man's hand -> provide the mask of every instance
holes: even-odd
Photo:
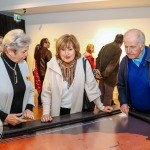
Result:
[[[121,112],[125,113],[128,117],[129,110],[129,106],[127,104],[123,104],[120,108]]]

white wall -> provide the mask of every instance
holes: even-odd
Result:
[[[119,33],[124,34],[125,31],[131,28],[136,28],[140,29],[145,33],[146,37],[146,44],[149,45],[150,41],[150,7],[145,7],[141,8],[134,8],[114,9],[94,10],[84,11],[64,12],[44,14],[30,15],[24,16],[26,23],[26,32],[31,36],[32,40],[32,45],[31,43],[28,59],[29,67],[31,72],[33,65],[33,57],[35,45],[39,43],[41,39],[45,37],[49,38],[51,45],[50,49],[55,56],[55,40],[60,36],[65,33],[74,34],[77,38],[81,46],[81,52],[83,53],[87,44],[92,43],[95,45],[95,51],[94,56],[96,57],[101,47],[105,44],[114,40],[115,35]],[[123,53],[122,56],[126,55],[125,54],[124,46],[122,46]]]

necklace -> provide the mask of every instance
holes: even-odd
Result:
[[[18,82],[17,74],[16,69],[16,62],[14,68],[12,68],[4,58],[3,55],[2,57],[4,61],[11,70],[13,70],[14,83],[15,84],[19,83]]]

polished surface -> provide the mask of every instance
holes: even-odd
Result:
[[[82,122],[70,125],[39,131],[34,133],[29,136],[22,136],[8,139],[4,139],[0,145],[0,149],[10,150],[12,149],[18,150],[22,149],[23,150],[27,149],[38,150],[44,149],[42,150],[78,150],[76,149],[85,150],[150,150],[150,124],[134,117],[130,116],[127,118],[120,113],[115,115],[104,117],[97,119],[93,119],[92,121]]]
[[[70,114],[54,117],[53,118],[51,122],[42,123],[41,120],[37,120],[25,122],[21,124],[14,126],[5,124],[3,128],[4,128],[2,136],[4,140],[4,138],[8,138],[16,136],[25,135],[29,135],[34,132],[41,130],[49,129],[57,127],[59,127],[70,124],[74,124],[75,123],[89,121],[94,119],[108,116],[113,115],[119,113],[120,113],[119,107],[116,105],[115,104],[113,112],[109,113],[103,112],[96,109],[95,110],[94,112],[83,112],[75,113],[70,115]]]

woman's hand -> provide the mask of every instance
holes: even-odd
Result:
[[[112,112],[113,110],[114,109],[110,106],[104,106],[104,109],[101,111],[108,112]]]
[[[31,119],[33,120],[34,118],[34,114],[31,110],[27,109],[26,109],[23,114],[24,118]]]
[[[5,120],[5,123],[6,121],[9,125],[10,124],[14,126],[21,123],[26,122],[26,120],[24,119],[19,118],[22,114],[23,113],[19,113],[17,114],[8,114]]]
[[[52,117],[48,114],[46,114],[42,116],[41,121],[42,122],[47,122],[52,121]]]

